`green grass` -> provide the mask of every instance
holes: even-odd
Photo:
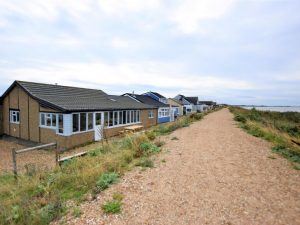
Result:
[[[254,109],[248,110],[236,107],[230,107],[230,111],[234,114],[234,119],[239,122],[239,126],[243,129],[248,133],[256,137],[262,138],[272,143],[273,143],[272,151],[282,156],[287,159],[293,163],[294,168],[298,168],[300,165],[300,146],[294,143],[293,140],[300,143],[300,113],[288,112],[282,113],[278,112],[260,111]]]
[[[102,174],[98,181],[96,183],[96,187],[98,191],[102,191],[106,189],[113,184],[117,183],[119,179],[119,175],[118,174],[114,172],[109,172],[111,173],[106,173]]]
[[[145,167],[153,168],[154,167],[154,163],[151,159],[145,158],[141,159],[136,165],[138,166]]]
[[[105,203],[102,207],[103,211],[108,214],[116,214],[121,212],[122,202],[118,201],[116,201],[112,200],[114,201],[109,201]]]
[[[129,135],[117,141],[111,141],[89,151],[86,156],[73,159],[65,163],[60,167],[46,171],[33,170],[29,167],[27,174],[20,174],[17,180],[10,174],[4,174],[0,176],[0,225],[8,224],[17,225],[44,225],[63,216],[68,211],[73,212],[73,216],[79,216],[80,212],[75,208],[71,208],[67,202],[74,202],[76,205],[88,199],[88,196],[94,196],[100,191],[104,190],[115,183],[125,172],[132,169],[140,161],[142,166],[153,167],[153,163],[148,157],[161,151],[160,146],[164,143],[159,143],[160,140],[155,139],[161,135],[164,135],[182,127],[189,126],[192,122],[200,120],[205,114],[199,114],[191,116],[187,116],[180,118],[174,122],[163,125],[156,126],[150,129],[144,134]],[[104,207],[106,212],[119,212],[122,202],[114,200]]]

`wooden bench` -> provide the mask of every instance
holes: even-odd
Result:
[[[141,125],[134,125],[130,126],[124,128],[125,131],[134,132],[142,130],[144,127]]]

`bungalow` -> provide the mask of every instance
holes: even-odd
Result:
[[[3,122],[1,123],[3,127],[3,134],[23,139],[41,143],[57,142],[59,147],[70,148],[88,142],[101,140],[104,136],[109,137],[116,135],[127,126],[133,124],[139,124],[146,128],[157,124],[157,107],[137,102],[128,97],[109,95],[100,90],[64,86],[20,81],[15,81],[7,90],[2,97]]]
[[[186,97],[183,95],[180,94],[176,96],[173,98],[180,102],[183,106],[183,115],[189,114],[197,111],[197,107],[195,105],[192,101],[194,98],[199,98],[197,97]]]
[[[0,138],[3,134],[3,111],[2,100],[0,97]]]
[[[170,108],[168,104],[166,104],[154,99],[151,97],[147,95],[139,95],[132,93],[125,93],[127,94],[123,94],[123,96],[127,96],[137,101],[138,102],[153,106],[158,108],[158,113],[157,122],[160,123],[170,122],[171,117],[170,116]]]
[[[160,94],[156,92],[149,91],[149,92],[142,94],[145,95],[146,95],[156,100],[165,104],[168,104],[167,98]]]
[[[180,101],[176,99],[172,98],[169,98],[168,101],[168,105],[169,103],[172,107],[172,110],[174,107],[175,111],[175,117],[180,116],[184,115],[183,114],[183,110],[184,104]]]
[[[212,109],[216,106],[216,102],[210,101],[198,101],[198,104],[201,105],[203,110],[201,111],[206,111],[210,109]]]

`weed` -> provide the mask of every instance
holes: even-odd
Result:
[[[77,206],[73,208],[73,210],[72,214],[75,218],[79,218],[82,214],[82,212],[80,208],[80,207]]]
[[[164,159],[161,160],[162,163],[166,163],[166,160]]]
[[[145,158],[142,159],[136,164],[137,166],[146,167],[152,168],[154,165],[153,161],[149,159]]]
[[[102,191],[106,189],[111,185],[117,182],[119,178],[119,175],[117,173],[113,172],[109,173],[104,173],[99,179],[96,183],[96,187],[98,191]]]
[[[106,202],[102,207],[102,208],[105,213],[112,214],[120,213],[121,211],[122,203],[119,201],[108,201],[110,202]]]
[[[114,193],[113,194],[112,198],[113,196],[113,200],[121,202],[124,198],[124,195],[122,193],[116,192]]]
[[[170,139],[172,140],[180,140],[175,136]]]
[[[155,145],[158,147],[162,147],[165,143],[166,142],[162,141],[160,139],[156,141],[155,140]]]
[[[244,116],[238,114],[234,116],[234,120],[239,122],[246,123],[247,120],[246,119]]]
[[[277,145],[272,148],[272,151],[279,154],[293,162],[300,163],[300,155],[299,153],[294,151],[283,145]]]
[[[148,131],[147,130],[146,135],[148,138],[148,139],[152,141],[155,140],[156,136],[155,132],[153,131]]]
[[[143,142],[145,143],[141,143],[139,148],[139,152],[143,153],[141,155],[147,156],[153,153],[158,153],[160,150],[160,148],[156,146],[156,145],[149,142]]]

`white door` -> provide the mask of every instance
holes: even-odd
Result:
[[[103,137],[103,133],[104,125],[103,127],[104,122],[103,113],[101,112],[98,112],[94,113],[94,125],[95,137],[95,141],[98,141],[102,139]]]

